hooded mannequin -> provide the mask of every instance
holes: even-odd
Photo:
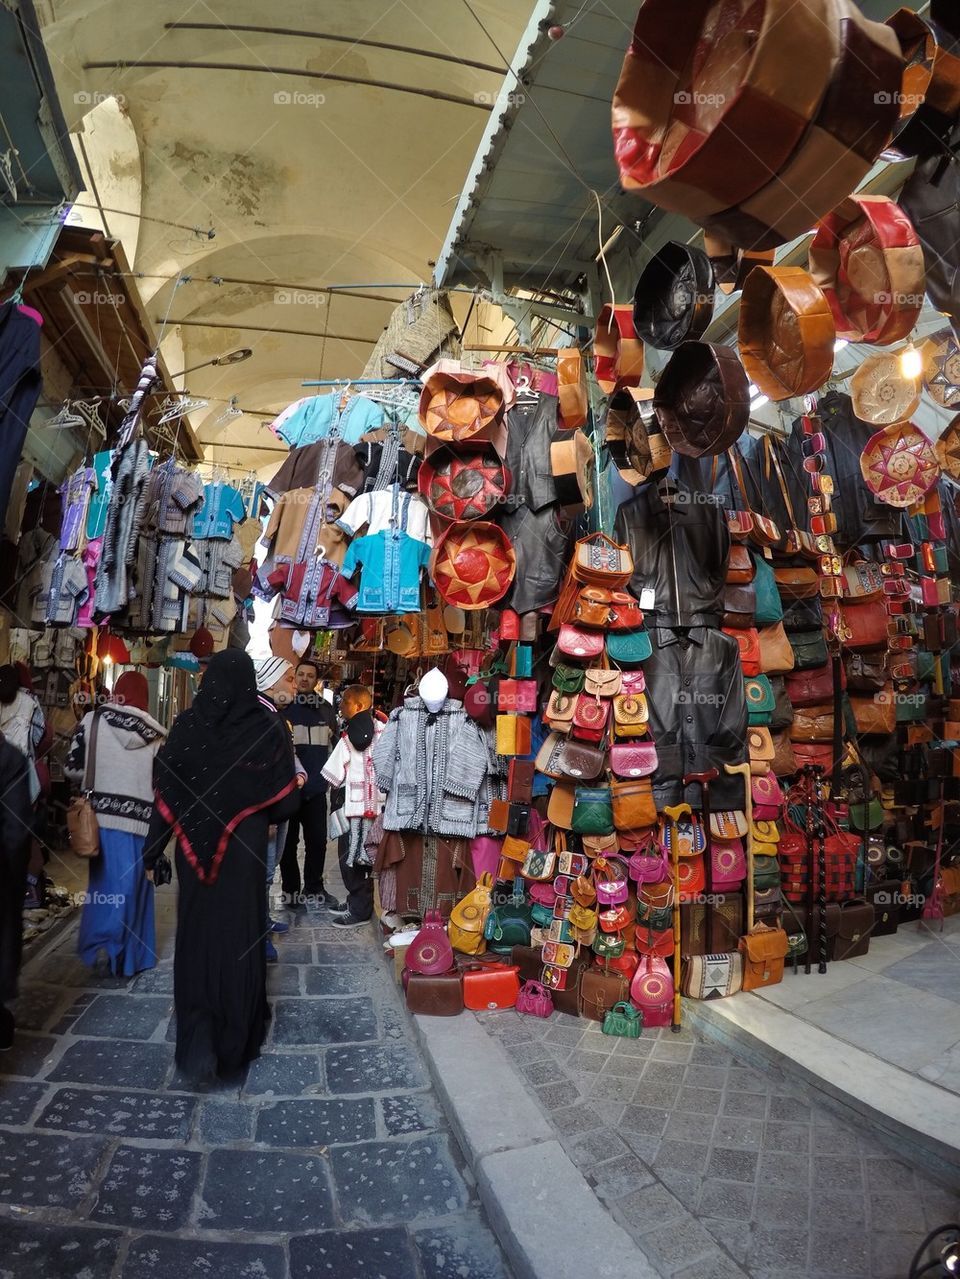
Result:
[[[449,686],[446,676],[437,668],[432,668],[421,678],[418,688],[419,695],[429,711],[434,715],[441,710],[449,692]]]

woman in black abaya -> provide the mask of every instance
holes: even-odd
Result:
[[[143,853],[146,872],[151,873],[172,833],[176,836],[176,860],[179,890],[174,979],[177,1036],[175,1061],[183,1072],[197,1081],[235,1074],[259,1055],[269,1015],[265,986],[266,851],[269,825],[281,821],[296,808],[296,775],[291,735],[281,717],[268,713],[258,701],[253,661],[239,650],[226,650],[212,658],[193,706],[178,717],[156,760],[156,806]]]

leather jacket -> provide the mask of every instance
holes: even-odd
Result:
[[[669,626],[719,625],[723,611],[722,599],[730,544],[725,508],[712,495],[681,484],[674,502],[665,505],[657,484],[647,484],[618,509],[614,533],[615,540],[629,545],[635,566],[629,589],[641,602],[641,607],[657,624]],[[652,606],[643,599],[644,590],[655,593]]]
[[[712,809],[744,809],[745,798],[743,777],[727,775],[723,765],[747,762],[747,710],[737,641],[715,628],[697,625],[686,630],[658,626],[650,628],[653,652],[644,665],[650,734],[657,747],[658,767],[652,778],[657,809],[684,802],[698,809],[702,806],[701,786],[696,782],[684,787],[682,779],[686,775],[718,768],[720,775],[710,786],[710,801]]]
[[[537,511],[521,505],[512,510],[506,508],[497,521],[509,539],[516,555],[516,569],[512,585],[501,606],[511,608],[520,614],[544,608],[556,602],[562,580],[572,553],[573,523],[563,518],[557,505],[546,506]]]

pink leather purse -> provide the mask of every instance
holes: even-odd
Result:
[[[454,963],[452,946],[446,932],[440,911],[426,911],[422,926],[405,954],[405,966],[408,971],[430,976],[446,973],[452,968]]]

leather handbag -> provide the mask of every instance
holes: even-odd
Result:
[[[580,983],[580,1016],[602,1023],[607,1014],[615,1005],[628,999],[630,991],[630,983],[623,975],[613,972],[607,973],[591,967],[583,973]]]
[[[571,737],[562,742],[556,764],[558,777],[577,782],[591,782],[602,776],[606,762],[606,751],[597,746]]]
[[[492,907],[493,876],[487,873],[480,877],[474,889],[453,906],[448,923],[448,933],[453,949],[465,954],[474,955],[482,952],[485,948],[484,929],[488,915]]]
[[[763,556],[752,554],[754,566],[755,618],[758,629],[775,626],[783,621],[783,606],[777,586],[773,568]]]
[[[812,567],[783,567],[774,569],[775,584],[782,600],[806,599],[819,595],[819,577]]]
[[[649,718],[649,709],[645,694],[626,695],[620,694],[613,699],[613,726],[615,735],[619,738],[629,738],[646,735]]]
[[[515,1007],[520,990],[519,968],[511,964],[489,964],[469,965],[463,971],[463,1002],[465,1008],[475,1011],[494,1011]]]
[[[417,1015],[442,1016],[456,1016],[464,1010],[463,981],[459,971],[428,975],[407,971],[403,973],[406,1005],[409,1011]]]
[[[658,421],[669,444],[676,452],[693,457],[719,454],[734,444],[747,427],[750,411],[750,395],[748,378],[737,352],[731,348],[701,341],[686,341],[673,353],[658,379],[653,401]]]
[[[742,840],[738,838],[727,840],[713,838],[711,842],[711,891],[721,893],[735,891],[745,881],[747,870],[746,856]]]
[[[756,572],[755,563],[748,547],[735,542],[730,545],[725,581],[729,584],[748,584],[752,582]]]
[[[684,956],[681,971],[681,991],[686,997],[704,1001],[714,1000],[738,993],[743,987],[743,958],[739,951],[732,953],[693,955]]]
[[[605,908],[627,902],[629,894],[625,867],[620,859],[610,859],[601,856],[594,863],[594,878],[598,907]]]
[[[553,669],[551,680],[552,685],[555,690],[568,694],[573,694],[579,692],[584,688],[585,672],[583,668],[559,663]]]
[[[787,694],[794,708],[811,706],[831,700],[833,693],[833,682],[832,667],[827,664],[822,666],[798,671],[786,676],[786,688]]]
[[[589,963],[586,958],[576,958],[566,971],[563,987],[543,981],[544,964],[540,947],[517,947],[511,952],[511,963],[518,968],[521,981],[534,981],[547,988],[551,996],[555,1010],[575,1016],[579,1015],[579,986],[582,975]]]
[[[610,698],[620,693],[621,689],[622,677],[619,669],[610,670],[599,668],[589,668],[586,672],[584,691],[587,695],[602,698]]]
[[[544,883],[553,880],[556,866],[556,855],[554,851],[539,850],[530,848],[525,857],[520,873],[525,880]]]
[[[573,559],[572,574],[575,581],[582,584],[603,587],[612,590],[620,590],[626,588],[633,573],[633,559],[628,545],[617,543],[603,533],[596,533],[578,540]]]
[[[770,772],[778,778],[792,776],[799,770],[799,764],[789,732],[785,730],[772,735],[774,747],[774,756],[770,763]]]
[[[826,774],[831,770],[833,762],[833,747],[823,742],[803,742],[792,738],[791,743],[797,770],[809,766],[820,767]]]
[[[802,670],[822,667],[828,662],[828,655],[826,643],[822,630],[806,632],[796,632],[789,635],[789,642],[794,654],[795,664],[795,669]]]
[[[658,250],[643,269],[635,291],[633,309],[634,328],[638,337],[651,346],[661,350],[676,350],[684,341],[701,339],[713,315],[715,286],[713,268],[704,250],[671,240]]]
[[[647,777],[653,774],[659,765],[655,743],[649,742],[635,742],[633,743],[614,743],[609,751],[610,769],[616,777],[626,779]]]
[[[610,615],[607,625],[610,630],[633,630],[642,626],[644,621],[643,613],[634,597],[627,592],[619,591],[611,591]]]
[[[610,660],[623,665],[631,666],[647,660],[652,655],[652,642],[648,633],[643,630],[630,630],[618,631],[614,630],[607,633],[606,642],[606,653]]]
[[[657,811],[654,801],[652,784],[648,777],[635,780],[623,781],[613,780],[610,785],[614,823],[617,830],[637,830],[654,825],[657,820]]]
[[[577,786],[575,796],[571,829],[576,833],[583,835],[603,835],[613,833],[615,826],[613,815],[611,790],[609,786],[589,787]]]
[[[819,595],[806,599],[784,601],[784,617],[783,622],[785,631],[789,634],[797,632],[806,632],[821,628],[823,624],[823,615],[821,599]]]
[[[740,353],[746,373],[762,394],[776,402],[815,391],[826,381],[832,371],[836,336],[834,319],[827,299],[807,271],[795,266],[757,267],[748,276],[741,296],[738,331]]]
[[[586,587],[580,590],[571,620],[575,624],[589,628],[596,627],[603,628],[608,624],[611,610],[611,592],[604,588]]]
[[[758,637],[760,649],[760,662],[761,672],[766,675],[784,674],[794,669],[795,661],[794,651],[781,621],[769,626],[758,629]]]
[[[739,947],[743,960],[743,989],[747,991],[764,988],[779,983],[782,979],[788,944],[786,932],[781,928],[771,928],[758,923],[752,931],[741,938]]]
[[[796,707],[794,721],[790,731],[791,738],[795,744],[800,743],[832,743],[834,735],[834,719],[832,703],[816,705],[807,705]]]
[[[776,856],[771,854],[755,854],[753,858],[753,886],[755,890],[763,890],[780,887],[781,877],[780,865]]]
[[[70,801],[66,814],[68,837],[71,850],[76,856],[90,860],[100,855],[99,827],[95,811],[90,798],[94,788],[96,765],[96,753],[99,719],[98,712],[94,710],[91,721],[89,740],[86,745],[84,774],[81,794]]]
[[[858,734],[868,735],[875,734],[889,734],[894,732],[896,727],[896,706],[892,683],[886,689],[872,696],[852,696],[850,701]]]
[[[588,695],[586,692],[578,695],[571,725],[571,735],[575,738],[595,744],[601,742],[605,734],[611,711],[611,703],[609,699]]]
[[[771,732],[778,732],[789,727],[792,723],[794,715],[793,708],[786,691],[785,676],[770,676],[775,698],[775,706],[770,725]]]
[[[703,853],[691,857],[680,859],[677,865],[677,885],[681,902],[688,902],[696,898],[706,890],[706,873]]]
[[[774,773],[751,778],[751,793],[753,817],[758,821],[777,821],[782,814],[784,799],[783,792]]]
[[[844,654],[844,665],[847,687],[851,694],[859,694],[881,692],[887,686],[890,675],[886,653],[867,656],[859,652],[849,652]]]
[[[879,599],[883,596],[884,578],[880,570],[880,565],[872,561],[858,560],[844,568],[843,573],[845,584],[844,598],[849,601],[861,603]]]
[[[673,955],[675,950],[675,933],[673,927],[660,930],[656,930],[644,925],[638,925],[634,931],[634,946],[638,955],[668,957]]]
[[[605,1015],[602,1026],[602,1033],[605,1035],[630,1039],[636,1039],[640,1037],[643,1025],[643,1018],[642,1013],[627,1001],[621,1001],[616,1004]]]
[[[769,726],[775,706],[775,699],[773,689],[768,678],[762,674],[744,680],[744,691],[748,714],[748,725]]]
[[[555,782],[550,792],[547,809],[547,820],[556,828],[562,830],[570,830],[572,825],[575,799],[575,783],[563,780]]]
[[[425,912],[422,926],[405,953],[404,960],[406,968],[410,971],[430,976],[446,973],[452,968],[454,963],[453,950],[439,911],[433,910]]]
[[[571,694],[560,692],[554,689],[551,693],[544,716],[545,721],[554,732],[568,734],[571,729],[577,701],[577,694]]]
[[[753,627],[755,620],[755,592],[752,584],[728,585],[724,587],[722,605],[723,609],[722,626],[724,630],[745,630]]]
[[[560,629],[557,640],[557,649],[562,655],[593,661],[601,658],[604,652],[604,636],[602,632],[589,631],[565,622]]]
[[[715,838],[725,840],[732,840],[746,835],[749,828],[745,812],[738,810],[713,810],[710,815],[710,829]]]
[[[841,618],[844,629],[844,642],[847,648],[861,650],[879,648],[885,648],[887,643],[887,611],[883,600],[879,599],[861,603],[853,603],[841,602],[840,607]]]
[[[629,989],[631,1002],[643,1013],[645,1026],[651,1029],[670,1025],[672,1020],[674,993],[673,976],[664,958],[648,955],[642,958],[631,980]]]
[[[759,636],[755,628],[740,630],[731,630],[724,627],[723,632],[729,635],[737,642],[741,667],[744,677],[751,678],[757,676],[761,673],[761,660]]]
[[[549,1019],[555,1009],[552,995],[539,981],[527,980],[523,984],[517,997],[516,1009],[519,1014],[537,1017],[543,1019]]]

